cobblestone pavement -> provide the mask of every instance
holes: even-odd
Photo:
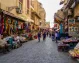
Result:
[[[51,42],[53,41],[49,38],[47,38],[46,41],[42,41],[41,39],[41,42],[39,42],[36,40],[31,41],[23,44],[23,46],[17,49],[13,50],[7,54],[3,55],[0,55],[0,63],[79,63],[75,60],[71,59],[68,55],[68,53],[60,52],[57,51],[57,46],[55,42]]]

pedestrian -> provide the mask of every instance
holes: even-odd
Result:
[[[56,30],[55,35],[56,42],[57,44],[58,36],[58,32]]]
[[[52,42],[55,38],[55,35],[53,31],[52,34]]]
[[[38,42],[40,42],[41,34],[41,32],[38,32]]]
[[[49,32],[49,37],[51,37],[51,32]]]
[[[48,37],[48,33],[47,31],[47,35]]]
[[[46,32],[44,30],[43,35],[43,42],[46,38]]]

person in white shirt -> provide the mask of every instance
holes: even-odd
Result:
[[[56,30],[55,35],[56,42],[57,44],[58,36],[58,32]]]

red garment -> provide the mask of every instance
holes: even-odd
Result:
[[[30,32],[28,36],[31,37],[32,37],[32,34]]]

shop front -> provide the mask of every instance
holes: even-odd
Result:
[[[68,20],[69,33],[70,37],[71,36],[77,37],[78,35],[78,26],[79,24],[77,24],[76,19],[72,18]]]
[[[0,23],[1,25],[0,30],[0,34],[4,34],[11,35],[15,33],[19,33],[19,31],[23,31],[25,28],[25,24],[24,26],[25,21],[16,16],[15,16],[12,14],[6,11],[2,10],[2,12],[0,12]]]
[[[79,34],[79,4],[77,4],[74,9],[74,13],[75,25],[76,28],[73,30],[75,30],[77,35],[79,36],[78,32]]]
[[[3,14],[1,8],[0,11],[0,34],[4,33],[3,32],[4,26]]]

